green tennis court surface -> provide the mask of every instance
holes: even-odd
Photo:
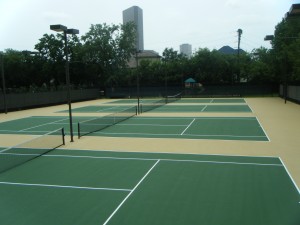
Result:
[[[160,112],[158,113],[165,112],[218,112],[252,112],[249,106],[247,105],[184,105],[177,104],[173,105],[164,105],[150,111],[153,112]],[[112,113],[124,110],[128,108],[128,106],[111,106],[99,105],[97,106],[86,106],[77,108],[73,108],[72,111],[74,113]],[[63,112],[65,113],[69,111],[67,110],[63,110],[65,111],[59,111],[60,113]]]
[[[121,137],[127,137],[160,138],[172,138],[195,139],[235,140],[267,141],[269,140],[258,120],[254,117],[133,117],[116,125],[115,125],[91,134],[90,135],[98,136]],[[64,127],[67,135],[69,131],[69,122],[68,117],[30,117],[26,118],[0,123],[0,133],[17,134],[43,134]],[[77,134],[77,122],[88,121],[94,117],[73,117],[74,127],[74,134]],[[98,126],[103,126],[103,124],[89,124],[85,123],[85,126],[89,126],[93,130]]]
[[[91,134],[90,135],[98,136],[127,137],[162,138],[173,138],[196,139],[208,139],[233,140],[268,141],[268,138],[264,132],[258,121],[255,117],[170,117],[166,118],[162,117],[134,117],[123,122]],[[98,126],[95,124],[90,124],[91,128]]]
[[[1,224],[10,225],[52,225],[56,224],[71,225],[142,225],[171,225],[194,224],[217,225],[298,225],[300,220],[300,198],[299,191],[279,158],[263,157],[248,157],[172,154],[111,152],[68,150],[55,150],[50,153],[0,174],[0,212]],[[10,154],[16,154],[21,152],[10,152]]]
[[[238,113],[245,112],[252,112],[249,106],[247,105],[180,105],[176,104],[178,105],[165,105],[152,110],[150,111],[154,113],[156,112],[159,113],[166,112],[170,113],[171,112],[198,112],[216,112],[220,113],[233,112],[231,113],[238,112]]]
[[[178,103],[246,103],[246,101],[244,99],[240,98],[203,98],[199,99],[195,98],[183,98],[175,102]],[[132,104],[137,102],[137,99],[122,99],[120,100],[116,100],[105,103],[107,104]],[[155,99],[141,99],[141,102],[143,102],[147,103],[155,101]]]

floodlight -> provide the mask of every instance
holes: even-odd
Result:
[[[274,39],[274,35],[266,35],[264,39],[266,41],[272,41]]]
[[[73,35],[78,34],[79,34],[79,30],[77,29],[67,29],[66,33],[69,34],[75,34]]]
[[[50,29],[57,32],[62,32],[67,31],[67,27],[59,24],[57,25],[50,25]]]

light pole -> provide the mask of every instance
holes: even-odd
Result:
[[[284,71],[285,75],[284,80],[283,91],[283,95],[285,103],[286,105],[287,99],[287,88],[288,90],[287,81],[287,75],[286,62],[287,58],[286,60],[287,57],[285,52],[284,54],[285,66]],[[273,41],[274,39],[274,35],[266,35],[264,39],[264,41]]]
[[[7,113],[7,108],[6,93],[5,79],[4,68],[4,54],[1,50],[0,54],[1,56],[1,66],[2,82],[3,95],[4,105],[4,111],[6,115]]]
[[[136,50],[136,68],[137,76],[136,74],[137,78],[136,76],[137,82],[137,101],[138,99],[137,108],[137,112],[139,115],[140,111],[140,85],[139,78],[138,63],[139,65],[138,60],[138,55],[141,51],[140,50]]]
[[[57,32],[63,32],[64,34],[64,38],[65,46],[64,48],[66,60],[66,64],[65,69],[66,75],[67,93],[67,98],[69,110],[69,116],[70,130],[71,142],[73,142],[73,126],[72,117],[71,98],[70,77],[69,72],[69,66],[68,53],[67,34],[71,34],[76,35],[74,34],[79,34],[79,30],[75,29],[68,29],[66,26],[62,25],[58,24],[60,25],[50,25],[50,29]]]

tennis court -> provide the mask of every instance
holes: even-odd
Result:
[[[164,105],[154,109],[150,111],[154,113],[158,112],[160,113],[164,112],[168,113],[179,112],[188,112],[192,113],[197,112],[217,112],[221,113],[232,112],[252,112],[252,111],[248,105],[185,105],[175,104],[171,105],[167,104],[169,105]],[[75,108],[71,109],[73,113],[112,113],[120,111],[125,110],[129,107],[125,105],[117,106],[94,105],[92,106],[87,106]],[[67,110],[63,110],[65,111],[59,111],[59,113],[65,113],[69,111]],[[141,109],[143,106],[143,104],[141,104]]]
[[[115,118],[109,116],[107,117],[73,117],[73,124],[75,135],[78,131],[77,126],[78,121],[81,124],[82,130],[86,135],[116,137],[169,138],[192,139],[236,140],[265,141],[270,141],[256,117],[143,117],[139,116],[131,118],[120,123],[110,126],[112,122]],[[48,117],[34,116],[6,122],[0,123],[0,133],[5,134],[44,134],[58,129],[64,126],[66,135],[69,133],[69,121],[68,117]]]
[[[229,113],[241,113],[248,112],[246,113],[252,112],[251,108],[247,105],[183,105],[176,104],[172,105],[165,105],[151,110],[152,113],[169,113],[178,112],[193,113],[206,112]]]
[[[205,103],[229,103],[244,104],[247,102],[242,98],[182,98],[178,100],[177,99],[176,103],[200,103],[198,104]],[[122,99],[120,100],[116,100],[105,103],[107,104],[133,104],[137,102],[137,99]],[[149,103],[155,101],[155,99],[141,99],[141,102]]]
[[[274,157],[247,157],[207,155],[115,152],[108,151],[66,150],[58,149],[0,174],[0,217],[3,224],[24,225],[51,225],[55,224],[74,225],[88,224],[93,225],[106,224],[151,225],[158,224],[171,225],[194,224],[217,225],[297,225],[300,220],[300,198],[299,191],[279,158]],[[12,150],[6,154],[18,154],[24,152],[20,150]]]

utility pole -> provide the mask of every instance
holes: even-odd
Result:
[[[239,29],[237,30],[238,34],[238,73],[237,80],[239,84],[240,81],[240,46],[241,36],[243,32],[242,29]]]

